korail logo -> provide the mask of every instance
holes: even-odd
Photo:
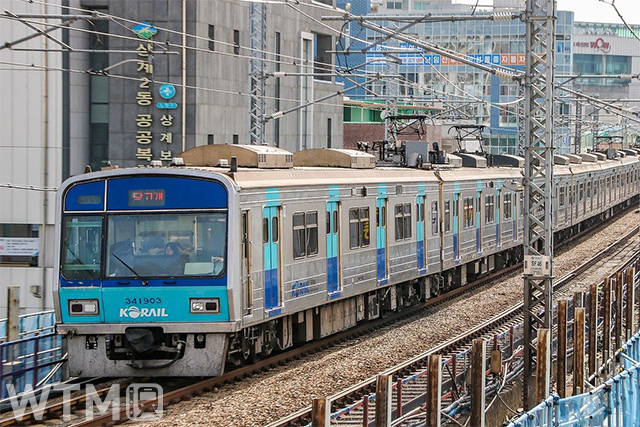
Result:
[[[131,306],[126,308],[121,308],[120,311],[119,317],[131,318],[132,319],[152,317],[168,317],[168,315],[165,311],[165,308],[143,308],[141,309],[135,306]]]

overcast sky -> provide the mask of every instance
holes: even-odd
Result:
[[[640,0],[605,0],[606,3],[600,0],[557,0],[558,10],[571,10],[575,12],[575,21],[618,23],[623,24],[611,4],[613,2],[628,24],[635,24],[640,25]],[[475,4],[476,0],[458,0],[453,3]],[[491,4],[492,0],[479,0],[481,5]]]

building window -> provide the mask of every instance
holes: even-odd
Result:
[[[414,9],[417,10],[428,10],[429,6],[429,3],[427,2],[414,2]]]
[[[369,207],[357,207],[349,209],[349,224],[350,244],[350,248],[354,249],[362,247],[369,246],[370,242],[370,230],[369,211]]]
[[[234,134],[232,138],[233,144],[235,145],[239,144],[239,136],[236,134]]]
[[[275,53],[275,72],[281,71],[281,35],[278,31],[275,34],[275,41],[274,45]],[[276,77],[274,86],[274,111],[280,111],[281,81],[280,77]],[[275,118],[274,123],[274,144],[276,147],[280,147],[280,120]]]
[[[212,134],[208,134],[207,137],[207,144],[209,145],[213,145],[215,144],[214,139],[214,135]]]
[[[398,10],[402,10],[403,8],[403,2],[398,2],[388,1],[387,4],[387,9]]]
[[[511,219],[512,217],[512,194],[508,193],[504,195],[504,218],[507,219]],[[561,193],[564,198],[564,194],[562,191]]]
[[[89,164],[93,170],[99,170],[106,165],[109,158],[108,148],[109,142],[109,77],[105,75],[90,75],[89,80],[89,100],[90,104],[89,115]],[[100,34],[109,34],[109,20],[97,20],[91,22],[94,32],[90,33],[89,38],[90,47],[96,51],[89,55],[89,68],[93,70],[102,70],[109,66],[109,56],[107,52],[109,48],[108,37]],[[95,9],[99,12],[108,13],[108,9]]]
[[[493,223],[495,220],[495,205],[494,207],[495,201],[495,197],[494,195],[490,195],[485,197],[485,223],[490,224],[488,223]]]
[[[208,45],[209,50],[215,51],[215,29],[214,25],[209,25],[208,28],[208,36],[209,40]]]
[[[332,55],[329,53],[332,49],[332,38],[330,35],[314,34],[314,45],[315,49],[314,56],[314,71],[316,80],[331,81],[332,77],[331,75],[332,69]]]
[[[0,265],[19,265],[38,266],[39,240],[39,225],[23,224],[0,224]]]
[[[396,241],[406,240],[411,238],[412,231],[411,220],[411,203],[406,203],[402,204],[395,205],[395,229]]]
[[[316,210],[312,212],[306,212],[294,213],[293,218],[293,255],[294,259],[298,259],[311,256],[317,255],[318,251],[318,215]]]
[[[332,120],[333,119],[329,118],[327,120],[327,148],[331,148],[332,146]]]
[[[463,203],[463,208],[464,228],[468,228],[473,226],[474,222],[474,202],[473,197],[465,197]]]
[[[240,31],[238,30],[234,30],[233,39],[234,45],[233,50],[235,55],[239,55],[240,51]]]

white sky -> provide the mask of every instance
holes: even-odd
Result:
[[[623,24],[615,11],[611,4],[613,2],[628,24],[635,24],[640,25],[640,0],[557,0],[558,10],[570,10],[575,12],[575,20],[583,22],[597,22],[616,23]],[[476,0],[454,0],[454,3],[475,4]],[[483,5],[491,4],[493,0],[480,0],[478,4]]]

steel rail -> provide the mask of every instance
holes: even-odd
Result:
[[[354,401],[360,398],[375,388],[378,375],[390,375],[397,376],[399,372],[426,365],[429,356],[435,354],[449,352],[455,347],[459,347],[485,331],[500,328],[514,317],[521,315],[524,307],[524,302],[520,302],[491,318],[453,338],[430,349],[408,360],[386,370],[359,383],[328,397],[329,402]],[[619,245],[629,240],[638,233],[640,227],[635,227],[615,242],[611,244],[566,275],[554,283],[554,291],[568,284],[578,275],[586,271],[607,255],[607,253]],[[267,425],[266,427],[280,427],[304,424],[311,419],[312,407],[308,406],[288,416]],[[640,255],[640,249],[635,251],[630,259],[636,260]],[[627,268],[633,261],[627,261],[620,269]]]
[[[238,381],[244,378],[329,347],[340,342],[389,325],[414,315],[421,311],[432,308],[481,287],[522,268],[523,264],[519,263],[483,277],[473,282],[433,298],[421,304],[406,308],[385,318],[381,318],[361,324],[347,330],[307,344],[303,346],[277,354],[271,357],[249,365],[237,368],[218,377],[209,378],[169,392],[162,395],[163,407],[201,394],[224,384]],[[104,414],[74,425],[83,427],[111,425],[128,420],[127,407],[121,409],[119,414]],[[139,407],[142,411],[151,411],[157,408],[159,397],[141,403]],[[62,403],[53,405],[44,409],[45,413],[59,413]],[[590,228],[588,233],[593,233],[607,226],[610,221],[605,221]],[[574,240],[585,237],[585,234],[578,234],[562,241],[564,246]],[[439,351],[443,351],[447,345],[453,345],[454,338],[433,349]],[[28,419],[36,414],[42,414],[41,410],[26,413],[22,419]],[[12,422],[7,418],[0,421],[0,427],[17,423],[17,421]],[[299,414],[310,414],[310,407],[297,412],[289,417]],[[348,397],[341,392],[331,397],[332,401],[335,396],[336,400]],[[491,321],[489,320],[475,328],[479,330],[484,324],[486,329]],[[269,426],[288,425],[273,423]],[[604,255],[609,247],[599,253]],[[369,383],[368,379],[359,384]],[[405,368],[410,367],[407,363]]]

